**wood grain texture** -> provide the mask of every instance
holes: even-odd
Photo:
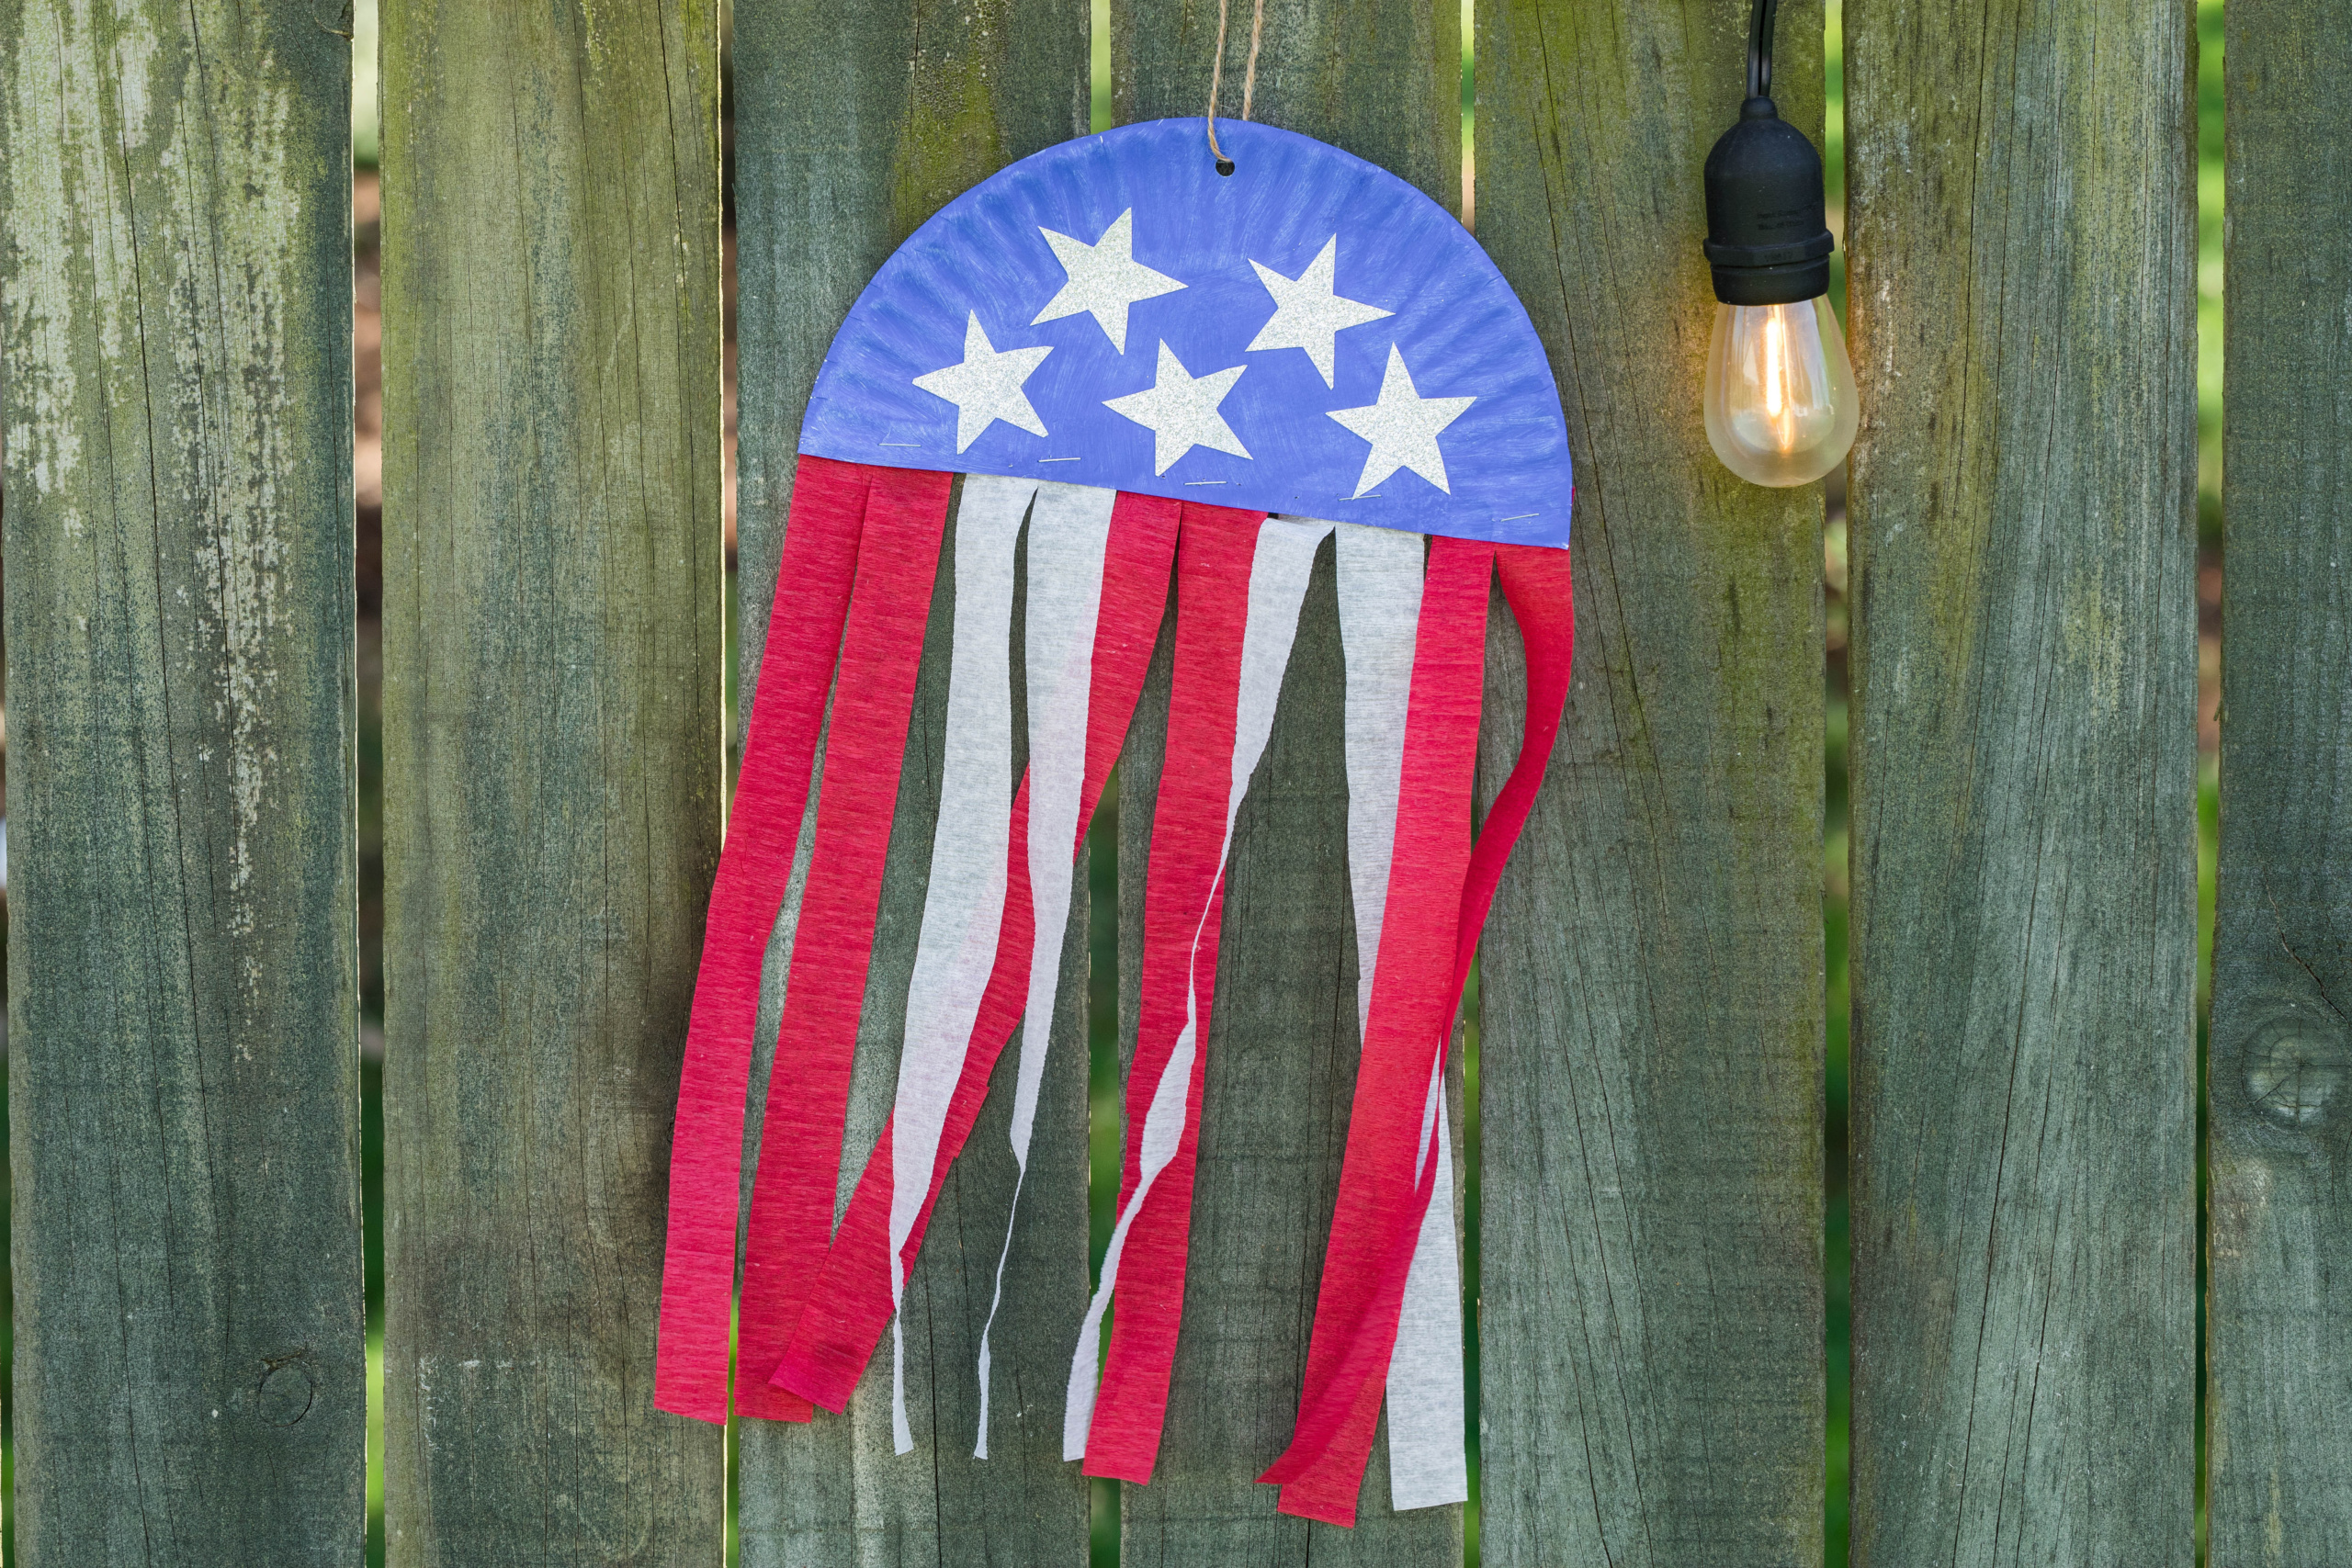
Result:
[[[930,0],[736,0],[733,17],[740,385],[739,519],[740,714],[751,712],[805,406],[825,353],[854,299],[897,246],[938,208],[1007,164],[1087,130],[1089,14],[1084,0],[988,0],[958,6]]]
[[[1086,130],[1088,18],[1082,0],[993,0],[970,7],[918,0],[738,0],[734,15],[740,363],[739,713],[752,712],[805,403],[828,345],[857,294],[894,248],[939,206],[1008,163]],[[745,1568],[817,1568],[918,1558],[949,1563],[1076,1563],[1087,1551],[1085,1481],[1058,1458],[1062,1382],[1087,1288],[1083,867],[1065,953],[1064,992],[1005,1290],[1008,1313],[1026,1309],[1027,1337],[1001,1319],[994,1341],[992,1459],[976,1462],[978,1345],[1012,1184],[1007,1132],[1017,1037],[1003,1057],[986,1108],[940,1198],[906,1299],[910,1414],[918,1449],[903,1458],[891,1452],[888,1338],[845,1415],[802,1425],[747,1421],[741,1428],[741,1530]],[[910,738],[860,1033],[840,1191],[845,1201],[888,1111],[925,886],[939,778],[953,573],[942,571]],[[747,1191],[789,955],[797,884],[765,961],[745,1169]]]
[[[2352,141],[2339,107],[2352,47],[2341,8],[2294,0],[2235,0],[2228,14],[2229,211],[2222,778],[2223,792],[2211,1041],[2208,1449],[2211,1562],[2218,1568],[2340,1561],[2352,1551],[2352,1411],[2340,1394],[2352,1372],[2352,1285],[2342,1268],[2352,1236],[2346,1201],[2352,1171],[2345,1078],[2352,1061],[2352,251],[2315,239],[2311,216],[2352,199]]]
[[[1458,214],[1462,194],[1460,10],[1436,0],[1375,0],[1350,5],[1326,0],[1266,0],[1252,114],[1257,121],[1324,140],[1381,165]],[[1111,62],[1114,118],[1117,123],[1204,115],[1219,23],[1216,0],[1112,0]],[[1229,11],[1218,109],[1220,118],[1240,118],[1249,67],[1251,7],[1236,2]]]
[[[1846,9],[1854,343],[1864,422],[1852,467],[1854,1562],[1875,1568],[2030,1562],[2184,1566],[2194,1551],[2195,356],[2193,7],[2094,0],[1948,4],[1855,0]]]
[[[1716,463],[1702,434],[1699,394],[1715,306],[1703,257],[1702,161],[1739,109],[1747,6],[1736,0],[1632,1],[1571,7],[1484,0],[1478,19],[1478,235],[1528,307],[1556,368],[1577,468],[1577,671],[1547,783],[1499,891],[1482,954],[1484,1562],[1512,1565],[1818,1564],[1823,1551],[1821,491],[1751,488]],[[1498,787],[1518,746],[1524,688],[1516,626],[1501,612],[1492,621],[1481,782]],[[1781,7],[1775,85],[1784,115],[1812,136],[1821,131],[1821,9],[1808,2]]]
[[[1277,1491],[1254,1479],[1291,1441],[1360,1053],[1354,935],[1346,863],[1343,686],[1332,546],[1320,550],[1268,747],[1235,827],[1206,1065],[1184,1308],[1162,1446],[1151,1484],[1122,1486],[1122,1562],[1130,1568],[1203,1562],[1443,1564],[1462,1560],[1460,1508],[1390,1511],[1385,1430],[1371,1457],[1357,1527],[1348,1531],[1276,1513]],[[1327,141],[1379,164],[1456,211],[1461,193],[1459,8],[1442,0],[1385,0],[1356,6],[1272,0],[1266,11],[1254,100],[1256,120]],[[1203,114],[1217,27],[1214,0],[1113,5],[1112,68],[1115,116],[1121,122]],[[1122,1053],[1133,1053],[1142,931],[1140,897],[1164,739],[1168,669],[1155,670],[1121,774]],[[1238,118],[1249,49],[1249,7],[1238,6],[1227,35],[1221,112]]]
[[[363,1553],[366,1401],[358,1181],[348,48],[306,5],[0,0],[0,430],[5,430],[12,866],[8,1055],[14,1207],[16,1519],[19,1561],[40,1568],[120,1563],[357,1565]]]
[[[669,1138],[704,913],[719,840],[721,702],[718,7],[695,0],[504,6],[390,0],[382,12],[387,1060],[387,1535],[394,1568],[500,1563],[709,1563],[721,1551],[722,1434],[651,1408]]]

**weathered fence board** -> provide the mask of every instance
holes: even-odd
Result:
[[[1087,109],[1087,13],[1080,0],[1003,0],[974,9],[907,0],[819,6],[805,0],[738,0],[734,35],[740,303],[740,713],[751,713],[804,409],[824,353],[852,301],[891,251],[940,205],[1012,160],[1084,132]],[[1065,985],[1004,1292],[1041,1331],[995,1335],[990,1460],[976,1461],[978,1343],[1008,1215],[1014,1170],[1007,1136],[1015,1049],[1004,1053],[986,1109],[942,1191],[906,1295],[907,1393],[917,1452],[895,1455],[890,1434],[890,1348],[886,1341],[846,1413],[801,1426],[752,1420],[741,1424],[741,1529],[744,1568],[861,1562],[1075,1562],[1086,1554],[1087,1485],[1058,1456],[1063,1382],[1087,1287],[1084,867],[1065,941]],[[953,574],[942,571],[910,731],[857,1049],[840,1196],[844,1202],[890,1108],[939,790]],[[787,965],[797,893],[788,899],[766,963],[752,1101],[757,1127]]]
[[[2341,1394],[2352,1368],[2351,1217],[2345,1213],[2346,1073],[2352,1061],[2352,251],[2313,230],[2313,213],[2340,212],[2352,193],[2352,139],[2341,114],[2342,84],[2352,74],[2352,33],[2340,8],[2288,0],[2235,0],[2228,13],[2229,206],[2222,785],[2225,790],[2218,897],[2211,1069],[2209,1503],[2211,1556],[2215,1568],[2342,1561],[2352,1540],[2352,1411]]]
[[[1555,360],[1577,461],[1577,673],[1547,786],[1500,888],[1483,953],[1483,1561],[1490,1564],[1812,1564],[1821,1562],[1823,1521],[1821,745],[1821,491],[1770,491],[1743,484],[1713,460],[1702,430],[1699,391],[1714,306],[1702,257],[1702,163],[1739,107],[1747,6],[1734,0],[1564,6],[1484,0],[1478,34],[1478,234],[1525,302]],[[1792,122],[1817,136],[1821,124],[1821,10],[1793,3],[1780,12],[1776,96]],[[1523,697],[1515,626],[1500,613],[1492,636],[1482,778],[1492,792],[1515,755]]]
[[[2193,1552],[2195,402],[2192,7],[2112,0],[1931,6],[1855,0],[1846,8],[1854,328],[1864,420],[1853,477],[1854,1551],[1857,1564],[2188,1564]]]
[[[1385,1431],[1371,1458],[1357,1527],[1346,1531],[1276,1513],[1277,1492],[1255,1480],[1291,1440],[1355,1081],[1357,967],[1347,864],[1342,675],[1332,544],[1317,557],[1266,752],[1235,826],[1206,1060],[1184,1310],[1159,1458],[1149,1486],[1122,1485],[1122,1562],[1131,1568],[1200,1562],[1439,1564],[1461,1561],[1464,1530],[1458,1506],[1391,1512]],[[1255,119],[1322,139],[1376,162],[1455,211],[1461,196],[1459,11],[1453,4],[1404,0],[1337,7],[1299,0],[1267,5],[1254,93]],[[1111,48],[1114,118],[1125,122],[1204,113],[1218,28],[1215,0],[1174,4],[1114,4]],[[1121,776],[1122,1057],[1134,1050],[1142,937],[1142,889],[1162,750],[1170,665],[1156,667]],[[1235,6],[1226,42],[1221,112],[1239,116],[1250,51],[1249,7]]]
[[[719,839],[721,622],[718,6],[692,0],[507,6],[390,0],[382,12],[387,1060],[387,1528],[391,1563],[710,1563],[720,1552],[722,1434],[650,1407],[670,1129],[704,911]]]
[[[348,51],[303,5],[0,2],[0,428],[5,428],[13,870],[9,975],[16,1376],[16,1521],[20,1561],[35,1565],[358,1563],[363,1547],[366,1393],[358,1182]]]

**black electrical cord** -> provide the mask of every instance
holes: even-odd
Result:
[[[1774,24],[1778,0],[1754,0],[1747,59],[1747,96],[1752,97],[1769,97],[1771,82]]]
[[[1746,98],[1737,121],[1716,141],[1704,168],[1709,234],[1706,250],[1718,301],[1738,307],[1793,303],[1819,297],[1827,289],[1834,241],[1826,224],[1823,170],[1818,152],[1802,132],[1781,118],[1770,96],[1776,0],[1752,0]]]

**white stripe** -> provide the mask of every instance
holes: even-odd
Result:
[[[990,1331],[1002,1297],[1003,1274],[1026,1168],[1058,991],[1063,936],[1070,912],[1073,861],[1086,762],[1092,665],[1107,543],[1115,491],[1049,482],[1040,485],[1025,546],[1024,649],[1029,739],[1027,867],[1035,923],[1010,1138],[1018,1170],[978,1355],[978,1427],[975,1458],[987,1459],[991,1365]]]
[[[1434,1191],[1420,1228],[1408,1273],[1386,1383],[1392,1507],[1398,1511],[1467,1501],[1460,1275],[1455,1234],[1452,1149],[1442,1069],[1432,1071],[1425,1115],[1423,1170],[1434,1159]]]
[[[1393,851],[1410,684],[1424,576],[1425,541],[1421,536],[1372,526],[1340,524],[1337,529],[1338,602],[1345,665],[1345,750],[1349,795],[1348,854],[1359,954],[1359,1027],[1367,1021]]]
[[[893,1438],[898,1453],[913,1448],[905,1405],[903,1334],[898,1313],[905,1285],[901,1252],[929,1190],[948,1105],[960,1075],[993,962],[1005,899],[1012,773],[1010,638],[1015,547],[1036,483],[989,476],[967,477],[956,519],[953,635],[939,807],[927,890],[907,1002],[906,1025],[893,1109],[889,1267],[893,1308]]]
[[[1423,578],[1424,540],[1417,535],[1343,524],[1338,529],[1339,603],[1346,670],[1346,748],[1349,786],[1349,863],[1358,938],[1360,1024],[1366,1026],[1394,844],[1402,761]],[[1425,1171],[1435,1145],[1437,1189],[1416,1241],[1386,1381],[1392,1507],[1400,1510],[1467,1500],[1458,1263],[1454,1243],[1452,1164],[1442,1073],[1433,1073],[1426,1100],[1416,1168]]]
[[[1217,882],[1221,882],[1237,812],[1269,738],[1277,699],[1297,627],[1300,608],[1317,550],[1332,525],[1270,518],[1260,527],[1253,557],[1240,666],[1235,742]],[[1187,989],[1187,1020],[1148,1107],[1140,1140],[1140,1180],[1116,1219],[1098,1285],[1084,1319],[1072,1360],[1065,1413],[1064,1460],[1082,1460],[1094,1408],[1101,1325],[1114,1292],[1128,1231],[1160,1173],[1173,1158],[1187,1123],[1189,1083],[1196,1053],[1201,977],[1196,969],[1201,938],[1215,890],[1196,919]]]

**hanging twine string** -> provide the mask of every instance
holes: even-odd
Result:
[[[1219,0],[1219,20],[1213,61],[1212,82],[1206,114],[1207,141],[1220,175],[1230,175],[1237,165],[1223,152],[1216,134],[1216,104],[1221,85],[1222,60],[1227,36],[1229,0]],[[1255,76],[1262,32],[1265,0],[1254,0],[1252,27],[1245,75],[1244,104],[1240,118],[1246,123],[1251,118]]]
[[[1259,56],[1265,9],[1264,0],[1255,0],[1250,41],[1245,77],[1244,105],[1241,118],[1247,123],[1251,117],[1255,75]]]

